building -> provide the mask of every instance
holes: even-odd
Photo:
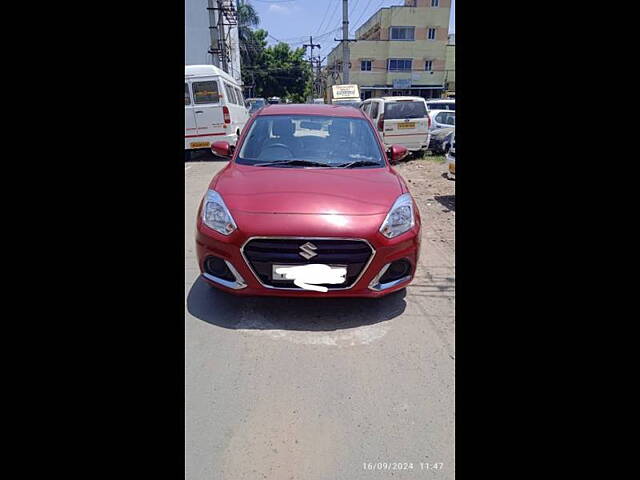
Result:
[[[350,42],[350,58],[349,83],[358,84],[363,99],[373,97],[407,95],[421,96],[425,98],[439,98],[447,87],[447,82],[455,84],[455,73],[446,69],[450,67],[455,69],[455,39],[452,47],[448,46],[449,42],[448,30],[450,14],[450,0],[405,0],[403,5],[382,8],[378,11],[356,30],[356,42]],[[342,83],[342,45],[338,44],[327,57],[327,86]],[[447,52],[452,52],[451,61],[447,62]]]
[[[455,34],[450,34],[448,43],[446,48],[445,67],[445,75],[444,79],[445,91],[451,92],[455,92]]]
[[[209,27],[213,25],[221,25],[223,30],[224,45],[227,58],[227,71],[236,81],[241,82],[240,57],[238,34],[236,0],[185,0],[185,65],[215,65],[223,69],[223,65],[209,53],[212,41]],[[223,17],[219,20],[219,14],[222,10]]]

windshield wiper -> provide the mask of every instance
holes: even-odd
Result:
[[[285,165],[291,165],[312,166],[316,166],[327,167],[331,165],[325,163],[307,160],[294,159],[290,160],[277,161],[264,163],[253,164],[255,166],[264,166]]]
[[[335,165],[336,167],[345,168],[352,168],[358,166],[383,166],[378,162],[366,160],[356,160],[358,161],[353,161],[348,163]]]

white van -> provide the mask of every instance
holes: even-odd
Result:
[[[378,131],[386,147],[398,144],[405,146],[409,151],[427,150],[430,139],[429,129],[431,124],[425,100],[421,97],[405,96],[390,96],[392,97],[369,98],[359,106],[372,120]]]
[[[249,118],[249,114],[245,104],[241,87],[230,75],[213,65],[191,65],[185,67],[185,155],[188,160],[191,151],[199,149],[209,149],[212,142],[222,140],[235,145],[242,129]]]

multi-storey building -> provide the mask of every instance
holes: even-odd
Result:
[[[221,6],[228,12],[227,16],[233,18],[237,9],[237,0],[185,0],[185,65],[213,64],[223,68],[218,60],[217,64],[213,56],[209,51],[212,43],[210,31],[211,26],[218,25],[218,18]],[[225,50],[228,58],[226,71],[237,81],[241,82],[240,55],[237,20],[235,26],[231,20],[225,18],[222,22],[223,31],[219,33],[224,39]]]
[[[405,0],[404,5],[381,8],[356,30],[356,42],[350,42],[350,56],[349,83],[358,84],[362,98],[396,95],[415,95],[427,98],[440,97],[449,82],[455,81],[454,72],[447,72],[447,51],[455,52],[448,47],[448,31],[451,0]],[[339,43],[327,57],[327,84],[332,85],[342,83],[342,47]]]

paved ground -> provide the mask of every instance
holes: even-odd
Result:
[[[419,203],[423,221],[423,250],[416,280],[406,290],[381,299],[284,299],[262,298],[241,299],[216,291],[199,280],[193,238],[197,206],[212,176],[227,163],[207,155],[185,165],[185,479],[190,480],[246,479],[301,480],[354,480],[376,478],[454,478],[454,386],[455,358],[454,337],[455,261],[454,257],[455,183],[441,177],[446,165],[418,159],[398,166]],[[366,471],[363,463],[412,462],[413,470]],[[429,468],[436,462],[443,462],[442,470]]]

